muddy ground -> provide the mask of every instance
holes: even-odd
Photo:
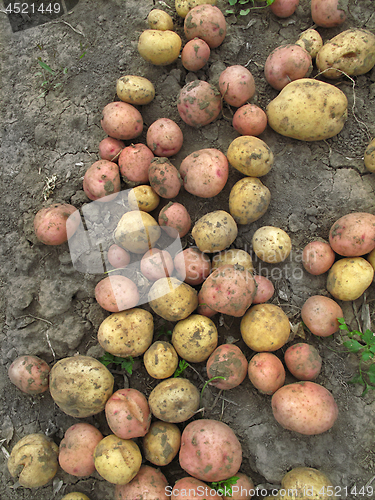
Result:
[[[312,26],[308,0],[302,0],[294,15],[284,20],[277,19],[268,9],[258,9],[243,17],[227,16],[228,33],[222,45],[212,51],[209,63],[195,75],[186,71],[179,61],[167,67],[156,67],[142,60],[137,51],[137,39],[146,25],[147,13],[157,5],[173,15],[177,32],[183,37],[182,21],[173,12],[174,1],[128,0],[80,0],[73,10],[51,22],[13,32],[8,17],[0,12],[1,98],[0,190],[1,220],[1,279],[0,432],[2,451],[0,455],[0,499],[57,500],[74,489],[85,493],[93,500],[113,500],[115,488],[96,474],[82,480],[59,471],[52,484],[36,490],[18,487],[7,471],[6,454],[18,440],[29,433],[44,432],[58,444],[67,428],[77,420],[62,413],[48,394],[32,397],[23,394],[8,381],[7,370],[11,362],[21,354],[36,354],[50,363],[78,352],[98,357],[103,353],[95,338],[99,325],[107,315],[94,300],[94,285],[104,276],[80,273],[73,268],[67,244],[55,248],[38,243],[31,228],[34,215],[45,203],[66,202],[80,207],[89,201],[82,190],[82,177],[89,166],[98,159],[98,143],[106,136],[100,127],[101,109],[115,98],[115,80],[126,73],[145,76],[155,84],[156,96],[152,103],[140,109],[146,126],[139,142],[145,142],[146,127],[161,116],[176,120],[184,134],[184,146],[172,162],[178,167],[183,157],[195,150],[211,146],[225,152],[230,142],[238,135],[231,126],[232,109],[225,107],[223,117],[197,131],[184,124],[177,113],[176,102],[179,89],[194,77],[215,83],[226,65],[245,64],[255,77],[257,92],[252,102],[264,108],[277,93],[264,80],[263,67],[269,52],[280,44],[295,42],[300,32]],[[255,261],[256,271],[272,278],[276,290],[272,302],[281,306],[294,326],[299,325],[301,304],[312,294],[326,294],[326,275],[315,277],[306,273],[301,266],[301,249],[315,237],[327,238],[330,226],[337,218],[351,211],[375,212],[375,177],[364,169],[363,158],[365,147],[375,134],[375,69],[353,82],[343,78],[336,83],[349,99],[349,118],[342,132],[331,140],[309,143],[285,138],[268,129],[260,136],[272,149],[276,158],[272,171],[262,179],[273,195],[268,212],[253,224],[240,227],[234,246],[250,251],[251,236],[262,225],[277,225],[289,233],[294,247],[290,258],[277,269]],[[211,409],[217,390],[207,391],[205,417],[223,420],[233,428],[242,443],[244,457],[241,471],[251,476],[256,485],[278,485],[284,473],[296,466],[312,466],[325,472],[336,486],[337,497],[357,499],[358,495],[346,493],[353,487],[374,486],[375,391],[361,397],[362,387],[347,383],[358,370],[358,357],[345,352],[339,333],[328,339],[313,338],[308,332],[305,339],[317,347],[324,363],[317,381],[332,392],[339,407],[339,417],[331,431],[310,438],[282,429],[272,416],[269,396],[259,394],[248,380],[229,392]],[[318,29],[325,40],[352,26],[375,30],[374,0],[349,0],[349,14],[344,26],[332,29]],[[216,208],[228,210],[228,192],[241,175],[232,168],[226,190],[208,201],[183,193],[178,200],[187,205],[193,221]],[[372,284],[365,296],[352,303],[341,303],[348,323],[355,329],[373,320],[375,295]],[[217,318],[221,343],[237,341],[249,360],[253,353],[240,340],[239,320],[228,317]],[[132,375],[125,382],[148,395],[156,383],[142,368],[142,360],[137,358]],[[200,389],[206,377],[204,362],[185,372]],[[163,470],[171,485],[184,474],[176,460]],[[109,433],[103,413],[84,420]],[[38,58],[54,70],[56,75],[42,74]],[[116,373],[116,389],[123,387],[124,376]],[[194,242],[188,234],[183,243],[191,246]],[[224,11],[228,4],[224,0],[217,5]],[[47,94],[41,84],[47,77]],[[156,318],[157,332],[163,323]]]

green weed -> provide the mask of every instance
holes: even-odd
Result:
[[[222,481],[210,483],[210,487],[220,493],[218,494],[221,494],[227,496],[232,496],[232,486],[236,484],[239,478],[238,476],[234,476]]]
[[[179,377],[186,369],[189,365],[185,360],[181,360],[180,359],[179,364],[175,372],[174,373],[173,377]]]
[[[244,16],[248,14],[251,10],[256,9],[260,9],[265,8],[269,6],[274,3],[275,0],[263,0],[265,1],[265,5],[257,6],[255,6],[255,0],[228,0],[229,5],[234,8],[229,9],[225,10],[226,14],[236,14],[238,13],[240,16]],[[246,6],[249,5],[253,5],[246,8],[240,8],[239,12],[237,12],[238,8],[235,6]]]
[[[115,356],[107,352],[98,360],[106,367],[111,364],[119,365],[121,369],[123,369],[130,375],[132,374],[132,370],[134,362],[134,359],[130,356],[126,358]]]
[[[61,80],[63,76],[67,74],[68,70],[65,66],[63,69],[63,67],[58,70],[53,70],[51,67],[41,60],[41,57],[38,57],[38,63],[42,70],[41,72],[37,72],[34,76],[40,76],[44,79],[41,84],[42,92],[39,96],[39,98],[44,97],[51,91],[58,90],[64,84]]]

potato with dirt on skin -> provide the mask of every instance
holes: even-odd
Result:
[[[226,265],[237,265],[242,267],[250,273],[253,274],[253,265],[251,255],[243,250],[239,249],[229,249],[221,252],[215,253],[212,259],[212,269],[216,269],[219,267]]]
[[[206,365],[207,375],[209,379],[216,377],[224,377],[220,379],[213,380],[209,383],[219,389],[229,390],[241,384],[246,377],[248,367],[248,363],[244,354],[239,347],[233,344],[221,344],[213,351],[207,361]]]
[[[332,483],[324,473],[316,469],[308,467],[296,467],[285,474],[281,481],[281,488],[287,491],[295,492],[296,497],[291,498],[287,496],[284,500],[292,500],[295,498],[307,498],[311,495],[306,496],[307,492],[314,494],[314,493],[319,495],[319,497],[314,497],[318,500],[331,500],[332,498],[331,492],[336,491]]]
[[[263,226],[256,230],[253,236],[252,241],[253,249],[258,258],[265,262],[273,264],[283,262],[290,254],[292,246],[291,240],[288,234],[280,228],[269,226]]]
[[[362,257],[347,257],[339,260],[335,262],[328,272],[327,283],[327,289],[334,298],[344,301],[354,301],[362,295],[372,283],[374,276],[374,269],[368,261]]]
[[[284,354],[284,360],[288,369],[293,376],[299,380],[315,380],[318,376],[320,372],[322,364],[322,360],[316,348],[310,344],[304,343],[298,343],[289,347]]]
[[[144,60],[158,66],[165,66],[173,63],[179,57],[182,42],[180,36],[173,31],[169,30],[146,29],[140,36],[138,42],[138,52]]]
[[[145,105],[150,103],[155,98],[155,90],[153,85],[147,78],[131,75],[126,75],[117,79],[116,90],[117,95],[121,101],[134,105]]]
[[[85,173],[83,181],[83,189],[85,193],[90,200],[109,201],[115,198],[121,187],[121,183],[118,164],[116,163],[105,160],[99,160],[90,166]]]
[[[196,37],[204,40],[208,44],[210,48],[217,48],[223,41],[226,35],[226,21],[224,15],[218,7],[206,3],[192,8],[188,13],[184,21],[184,32],[187,39],[190,40]]]
[[[301,318],[308,329],[315,335],[323,337],[329,336],[338,331],[339,329],[339,323],[337,318],[343,318],[343,312],[340,306],[332,299],[328,297],[320,295],[315,295],[308,298],[303,305],[301,311]]]
[[[208,61],[210,56],[210,48],[208,44],[203,40],[198,38],[194,38],[186,43],[181,53],[181,61],[185,69],[194,72],[199,70],[203,68]]]
[[[242,225],[251,223],[262,217],[267,212],[271,198],[270,190],[256,177],[247,177],[238,181],[232,188],[229,197],[229,210],[232,216],[237,223]]]
[[[346,257],[355,257],[362,256],[372,251],[375,247],[375,215],[364,212],[352,212],[341,217],[331,226],[329,234],[329,243],[334,252]]]
[[[309,53],[312,59],[314,59],[319,51],[323,45],[323,41],[321,35],[314,29],[310,28],[301,33],[298,39],[295,43],[300,46]]]
[[[211,262],[208,256],[195,247],[189,247],[176,255],[174,259],[174,264],[177,275],[177,277],[190,285],[200,285],[207,278],[211,271]]]
[[[254,136],[258,136],[266,129],[267,123],[267,115],[262,109],[257,106],[253,104],[245,104],[238,108],[233,117],[232,122],[232,126],[239,134],[243,135]]]
[[[270,53],[266,60],[264,68],[265,77],[268,83],[276,90],[281,90],[291,82],[303,78],[307,78],[310,74],[312,70],[312,60],[310,54],[300,46],[295,44],[288,44],[276,48]]]
[[[231,495],[225,495],[226,492],[225,487],[222,486],[221,489],[223,493],[222,500],[250,500],[255,492],[255,487],[254,483],[250,477],[240,472],[236,472],[236,477],[238,478],[231,488],[232,490]]]
[[[254,77],[248,69],[240,65],[228,66],[220,75],[219,80],[219,89],[225,102],[232,106],[239,107],[243,105],[253,97],[255,93],[255,84]]]
[[[11,364],[8,370],[8,375],[11,382],[19,389],[23,392],[31,395],[40,394],[48,390],[49,382],[49,377],[50,367],[46,362],[37,356],[29,355],[24,355],[16,358]]]
[[[160,201],[158,194],[153,190],[151,186],[147,185],[140,185],[131,189],[128,194],[128,201],[130,210],[134,210],[138,209],[146,212],[150,212],[156,209]]]
[[[344,3],[340,4],[340,0],[311,0],[311,15],[314,22],[317,26],[327,28],[338,26],[344,23],[346,19],[346,15],[345,11],[341,7]]]
[[[171,16],[166,12],[160,9],[152,9],[148,15],[147,20],[149,28],[163,31],[168,30],[173,31],[173,20]]]
[[[238,171],[249,177],[260,177],[267,174],[270,170],[274,161],[274,156],[271,150],[263,140],[253,136],[240,136],[233,140],[229,146],[227,153],[227,157],[230,164]]]
[[[65,495],[63,496],[61,500],[90,500],[88,496],[83,493],[79,492],[72,492]]]
[[[65,243],[74,233],[77,228],[80,221],[79,213],[75,207],[69,204],[63,204],[57,203],[40,209],[35,216],[33,224],[35,233],[38,240],[47,245],[59,245]]]
[[[365,151],[364,158],[364,163],[367,170],[371,172],[375,172],[375,137],[369,144],[366,149]]]
[[[218,334],[216,326],[212,320],[204,316],[197,314],[192,314],[187,318],[178,322],[174,327],[171,341],[176,351],[181,358],[189,362],[196,363],[205,361],[211,354],[217,346],[218,340]]]
[[[274,2],[270,5],[270,9],[277,17],[282,18],[286,18],[291,16],[295,11],[299,3],[299,0],[274,0]]]
[[[203,252],[207,252],[211,253],[215,252],[219,252],[226,249],[233,243],[237,236],[238,230],[236,223],[232,216],[228,212],[221,210],[216,210],[201,217],[195,224],[192,230],[192,236],[198,248]]]
[[[170,342],[156,341],[151,345],[144,354],[143,359],[146,370],[150,376],[156,379],[164,379],[172,377],[178,365],[178,356],[176,351]]]
[[[255,388],[260,392],[264,394],[271,395],[275,393],[278,389],[284,385],[286,373],[283,364],[277,356],[269,352],[259,352],[252,357],[248,366],[248,375],[249,379]]]
[[[103,139],[99,144],[99,155],[101,159],[106,160],[113,162],[118,163],[118,157],[120,153],[125,147],[124,142],[110,137]]]
[[[177,196],[182,186],[182,180],[178,170],[172,164],[167,157],[156,157],[151,161],[148,173],[150,185],[159,196],[163,198],[170,199]]]
[[[218,0],[175,0],[175,8],[177,13],[180,17],[185,18],[189,11],[194,7],[195,7],[199,5],[206,4],[216,5],[217,1]]]
[[[127,185],[132,186],[148,183],[149,179],[148,172],[151,162],[155,156],[152,152],[145,144],[138,143],[136,144],[132,144],[126,147],[122,150],[118,159],[118,164],[122,178]]]
[[[169,157],[178,153],[182,146],[183,142],[183,134],[177,123],[168,118],[160,118],[151,124],[148,129],[146,137],[147,146],[156,156],[163,157]]]
[[[160,466],[168,465],[174,458],[177,454],[180,448],[181,438],[181,433],[177,425],[171,423],[159,421],[153,421],[148,432],[143,439],[143,449],[145,458],[155,465]]]
[[[102,308],[110,312],[118,312],[133,308],[138,304],[140,296],[136,284],[130,279],[124,276],[112,274],[98,282],[95,288],[95,299]]]
[[[319,275],[323,274],[329,270],[333,264],[336,257],[335,253],[329,243],[322,241],[317,240],[309,243],[304,247],[302,254],[302,262],[304,269],[308,272],[313,275]]]
[[[204,290],[202,294],[202,289],[201,289],[198,294],[198,302],[197,313],[201,315],[203,315],[209,318],[213,317],[217,312],[207,305]]]
[[[124,249],[133,253],[142,254],[149,250],[151,244],[152,248],[161,236],[161,230],[155,219],[149,214],[145,212],[137,210],[132,210],[134,211],[127,212],[123,215],[117,225],[114,235],[116,242]]]
[[[143,119],[139,111],[133,105],[120,101],[122,102],[111,102],[104,107],[102,113],[101,125],[105,133],[111,137],[121,140],[129,140],[137,137],[143,132]]]
[[[208,484],[193,477],[183,477],[177,481],[173,487],[171,494],[174,500],[195,500],[204,494],[204,500],[222,500],[222,497],[219,492],[212,488],[210,488]]]
[[[173,272],[174,267],[172,258],[168,251],[156,248],[152,248],[144,254],[140,262],[140,268],[143,275],[150,281],[156,281],[162,278],[171,276]]]
[[[116,485],[114,500],[146,499],[155,500],[168,500],[167,491],[168,482],[163,473],[158,469],[156,469],[147,465],[142,465],[137,474],[127,485]]]
[[[253,299],[253,304],[257,304],[264,303],[271,299],[274,293],[274,287],[272,283],[269,279],[264,276],[258,275],[254,275],[254,279],[256,283],[256,293]]]
[[[151,309],[165,320],[175,322],[187,318],[196,308],[198,304],[197,292],[189,285],[173,277],[168,278],[166,277],[158,280],[153,284],[148,294],[148,298]]]
[[[182,204],[175,202],[170,202],[165,206],[163,207],[159,214],[158,219],[159,224],[163,231],[164,231],[172,238],[177,238],[178,235],[181,238],[186,235],[189,231],[191,226],[191,219],[189,214],[186,208]]]
[[[217,88],[205,81],[196,80],[185,85],[180,91],[177,102],[177,108],[180,116],[183,121],[192,127],[199,128],[212,122],[218,117],[222,109],[222,101],[220,92]]]
[[[110,265],[116,268],[125,268],[130,262],[131,258],[129,253],[125,250],[119,246],[114,244],[109,247],[107,254],[107,259]]]

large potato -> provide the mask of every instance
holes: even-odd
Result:
[[[213,256],[212,263],[212,269],[216,269],[219,267],[226,265],[236,265],[241,266],[250,273],[253,273],[253,266],[252,259],[251,255],[243,250],[239,249],[229,249],[221,252],[217,253]]]
[[[345,301],[353,301],[360,297],[371,284],[374,276],[374,269],[368,261],[361,257],[355,257],[351,258],[344,258],[339,260],[333,264],[329,271],[327,279],[327,289],[335,299]]]
[[[84,418],[99,413],[104,409],[106,402],[113,392],[114,378],[107,368],[98,360],[89,356],[79,355],[62,359],[53,366],[50,373],[50,393],[56,404],[68,415],[79,418]]]
[[[156,421],[152,423],[148,432],[143,439],[143,447],[145,458],[152,463],[158,466],[163,466],[169,464],[177,454],[180,448],[181,438],[181,433],[177,425],[171,423],[159,421]]]
[[[289,256],[292,246],[291,240],[288,234],[282,229],[271,226],[263,226],[256,230],[253,236],[252,241],[253,249],[258,258],[265,262],[273,264],[282,262]]]
[[[281,135],[305,141],[316,141],[330,138],[338,134],[342,129],[347,118],[347,98],[342,91],[330,84],[316,80],[303,78],[290,83],[281,91],[279,95],[268,104],[266,111],[269,125]]]
[[[257,220],[264,215],[268,208],[271,198],[270,190],[256,177],[247,177],[240,180],[232,187],[229,198],[229,210],[235,221],[239,224],[249,224]]]
[[[195,224],[192,230],[192,235],[199,250],[203,252],[218,252],[226,249],[233,243],[237,236],[238,230],[236,223],[230,214],[222,210],[216,210],[218,211],[211,212],[201,217]]]
[[[149,247],[154,247],[161,234],[161,230],[155,219],[149,214],[142,211],[135,210],[126,213],[123,215],[117,225],[114,235],[115,239],[120,246],[131,252],[139,254],[143,254],[151,248]]]
[[[343,216],[336,221],[332,226],[329,233],[329,243],[334,252],[346,257],[353,257],[362,256],[372,251],[375,246],[375,215],[364,212],[354,212]]]
[[[145,105],[151,102],[155,95],[155,90],[153,84],[146,78],[138,76],[130,75],[126,75],[117,79],[116,90],[117,94],[120,99],[125,102],[129,103],[133,105]]]
[[[210,48],[217,48],[223,41],[226,34],[226,21],[224,16],[220,9],[207,3],[192,8],[185,18],[184,25],[184,29],[185,35],[188,40],[192,40],[196,37],[204,40],[208,44]]]
[[[157,314],[168,321],[178,321],[186,318],[195,310],[198,304],[197,292],[188,284],[180,281],[176,278],[172,277],[173,278],[162,278],[156,281],[149,291],[148,299],[151,309]]]
[[[344,73],[351,76],[355,76],[364,74],[371,70],[375,63],[375,35],[367,30],[359,29],[351,29],[340,33],[329,41],[321,48],[316,57],[316,63],[319,70],[324,72],[324,77],[332,79],[339,79]]]
[[[270,170],[273,164],[274,156],[271,150],[263,140],[253,136],[240,136],[233,140],[229,146],[227,153],[227,157],[230,164],[239,171],[245,175],[251,177],[260,177],[267,174]]]
[[[168,65],[174,62],[179,57],[182,42],[180,36],[175,32],[168,30],[163,31],[152,29],[147,29],[140,35],[138,43],[138,51],[142,58],[155,65],[162,66]]]
[[[217,346],[218,340],[218,334],[216,326],[212,320],[204,316],[197,314],[192,314],[187,318],[178,322],[173,329],[172,338],[172,343],[179,356],[189,362],[193,362],[198,363],[206,360]]]

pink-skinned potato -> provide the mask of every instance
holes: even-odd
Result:
[[[129,140],[137,137],[143,132],[143,119],[139,111],[132,105],[121,101],[121,102],[116,101],[108,104],[103,108],[102,114],[101,125],[105,133],[111,137],[120,140]]]
[[[332,226],[329,233],[329,242],[334,252],[346,257],[355,257],[364,255],[372,251],[375,247],[375,215],[364,212],[354,212],[343,216],[336,221]]]
[[[59,245],[65,243],[74,233],[79,225],[80,219],[79,213],[75,207],[69,204],[63,204],[57,203],[43,208],[38,211],[34,219],[34,230],[38,240],[47,245]]]
[[[222,379],[213,380],[210,384],[220,389],[227,390],[234,388],[241,384],[246,377],[248,368],[248,363],[244,354],[238,346],[231,344],[221,344],[211,354],[206,363],[207,375],[209,379],[216,377],[225,377]]]
[[[194,72],[200,70],[208,62],[210,55],[210,48],[208,44],[203,40],[199,38],[194,38],[186,43],[181,53],[181,61],[184,67],[189,71]]]
[[[99,155],[101,159],[110,161],[118,163],[118,157],[120,153],[125,147],[124,142],[117,139],[110,137],[103,139],[99,144]]]
[[[285,351],[284,358],[285,364],[292,375],[299,380],[315,380],[318,376],[320,372],[322,364],[322,360],[316,348],[312,345],[305,343],[298,343],[291,346]]]
[[[182,186],[182,179],[177,169],[172,164],[167,157],[155,157],[151,162],[148,173],[150,185],[159,196],[163,198],[170,199],[177,196]]]
[[[325,337],[331,335],[339,330],[339,323],[337,318],[343,318],[343,311],[339,304],[332,299],[328,297],[320,295],[315,295],[308,298],[303,305],[301,311],[301,317],[304,323],[313,334],[318,336]]]
[[[163,229],[170,237],[175,238],[179,236],[180,238],[184,236],[189,232],[191,225],[191,219],[189,214],[186,208],[182,204],[175,202],[170,202],[159,212],[158,223]]]
[[[232,106],[239,107],[243,105],[255,95],[255,82],[253,76],[249,70],[243,66],[239,65],[228,66],[220,75],[219,80],[219,89],[225,102]]]
[[[161,500],[167,500],[170,498],[167,494],[167,489],[168,483],[163,473],[158,469],[156,469],[147,465],[142,465],[137,474],[130,482],[125,485],[116,485],[114,500],[129,500],[138,499]]]
[[[256,283],[256,293],[253,299],[253,304],[258,304],[266,302],[273,296],[274,292],[274,287],[271,281],[267,278],[263,276],[259,275],[254,275],[254,279]]]
[[[151,162],[155,156],[150,149],[145,145],[141,143],[136,144],[132,144],[123,149],[118,160],[121,176],[126,183],[135,185],[144,183],[148,183],[149,179],[148,172]]]
[[[142,256],[140,266],[142,274],[150,281],[155,281],[162,278],[171,276],[173,272],[174,267],[172,258],[168,251],[156,248],[152,248]]]
[[[118,245],[113,243],[108,250],[107,255],[108,262],[115,268],[125,268],[130,262],[131,258],[129,253]]]
[[[202,284],[209,275],[211,271],[211,262],[208,256],[195,247],[189,247],[176,255],[174,259],[174,264],[177,275],[178,278],[193,286]]]
[[[49,377],[50,367],[46,362],[37,356],[29,355],[23,355],[15,359],[10,366],[8,370],[8,375],[11,382],[19,389],[23,392],[31,395],[40,394],[48,390],[49,382]]]
[[[237,472],[235,477],[238,477],[237,481],[232,486],[232,491],[231,495],[225,495],[226,491],[222,486],[223,494],[223,500],[250,500],[255,492],[255,487],[254,483],[250,477],[242,473]]]
[[[254,104],[245,104],[238,108],[233,117],[232,122],[233,127],[239,134],[243,135],[258,136],[266,129],[267,123],[267,116],[265,112],[260,108]]]
[[[133,308],[138,304],[139,298],[139,292],[135,283],[127,277],[119,275],[112,275],[101,280],[95,287],[95,297],[100,306],[104,309],[110,312],[117,312]]]
[[[218,312],[209,307],[206,301],[206,295],[205,291],[201,289],[198,294],[198,302],[197,313],[201,315],[203,315],[210,318],[214,316]]]
[[[345,11],[340,8],[340,0],[311,0],[311,13],[314,23],[318,26],[326,28],[338,26],[344,23],[346,19],[346,15]]]
[[[333,426],[338,416],[338,408],[333,396],[325,387],[310,381],[304,381],[286,385],[277,390],[272,397],[272,410],[275,418],[280,425],[286,429],[305,435],[317,435],[325,432]]]
[[[60,466],[66,473],[79,477],[85,477],[91,475],[95,470],[93,454],[96,446],[103,437],[102,433],[95,427],[88,423],[76,423],[67,429],[59,447],[59,454],[58,458]]]
[[[302,262],[304,269],[308,272],[313,275],[319,275],[323,274],[329,270],[333,264],[336,256],[329,243],[322,241],[317,240],[309,243],[304,247],[302,254]]]
[[[312,70],[312,60],[310,54],[297,44],[289,44],[288,45],[280,46],[272,51],[267,58],[264,66],[265,78],[270,85],[277,90],[282,90],[289,82],[308,77]]]
[[[226,35],[226,21],[224,15],[218,7],[207,4],[203,4],[192,8],[185,18],[184,25],[184,30],[186,38],[190,40],[196,37],[204,40],[208,44],[210,48],[216,48],[222,43]]]
[[[205,483],[194,477],[185,477],[178,480],[175,484],[172,490],[171,495],[174,500],[195,500],[201,496],[204,491],[204,500],[221,500],[222,496],[212,488],[211,488]]]
[[[261,352],[254,355],[251,359],[248,366],[248,373],[249,379],[256,389],[260,392],[269,395],[274,394],[278,389],[284,385],[286,373],[283,364],[277,356],[269,352]]]
[[[107,160],[99,160],[90,166],[85,173],[83,181],[83,189],[88,198],[91,200],[109,201],[113,199],[121,189],[121,183],[118,164]]]
[[[222,101],[220,92],[212,85],[205,81],[196,80],[187,84],[181,89],[177,102],[177,109],[182,120],[189,125],[196,128],[206,125],[214,121],[219,115],[222,109]]]
[[[281,18],[286,18],[290,16],[294,13],[296,9],[299,4],[299,0],[274,0],[274,1],[270,6],[271,11],[278,17]]]
[[[147,132],[146,139],[147,145],[152,152],[157,156],[162,157],[169,157],[178,153],[182,146],[183,142],[183,135],[182,131],[176,122],[168,118],[160,118],[151,124]]]

